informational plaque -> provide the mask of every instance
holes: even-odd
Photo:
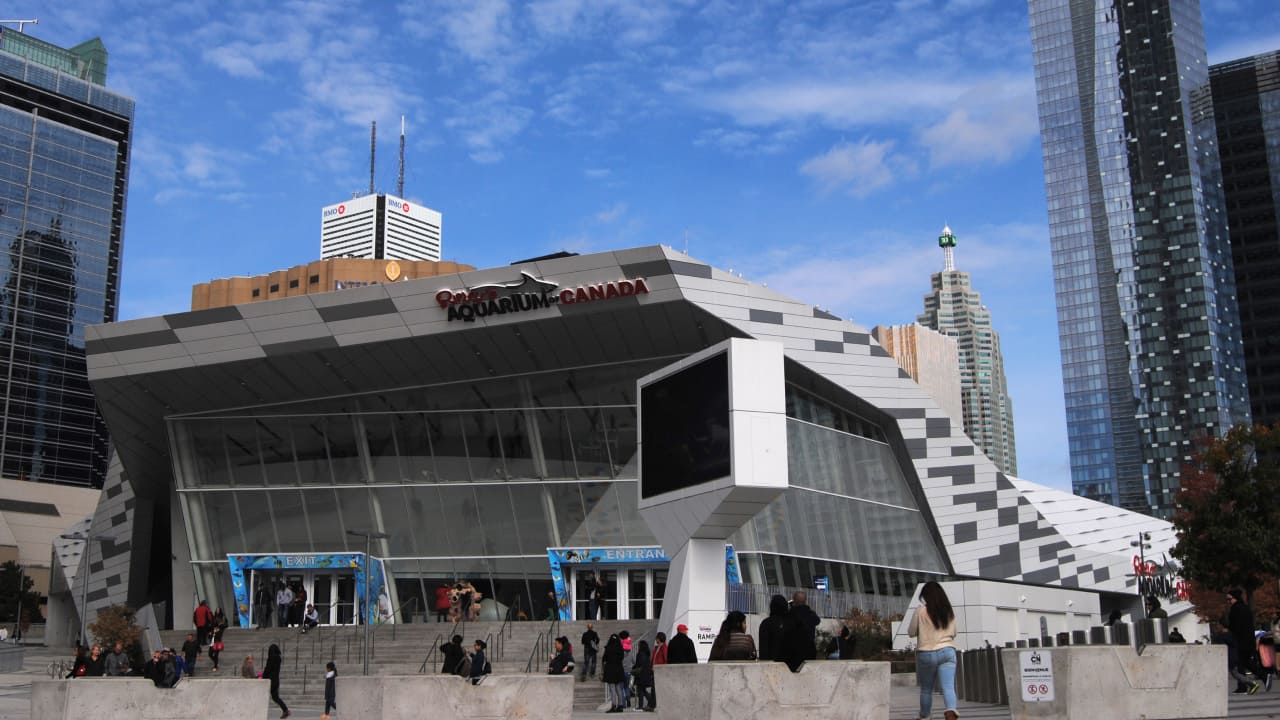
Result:
[[[1052,662],[1052,653],[1040,649],[1021,651],[1019,655],[1021,695],[1024,702],[1049,702],[1054,700],[1055,695]]]

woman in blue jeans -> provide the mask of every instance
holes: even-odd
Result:
[[[945,720],[954,720],[958,719],[955,688],[956,652],[954,643],[956,634],[956,619],[954,611],[944,590],[936,581],[930,581],[924,585],[920,595],[920,602],[910,620],[907,634],[918,639],[916,654],[917,678],[920,691],[920,719],[925,720],[930,719],[935,679],[940,687],[946,708],[944,714]]]

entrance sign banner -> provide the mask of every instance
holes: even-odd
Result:
[[[235,599],[236,611],[239,627],[247,629],[252,626],[251,613],[251,589],[246,578],[247,571],[258,570],[317,570],[350,571],[354,576],[357,596],[363,604],[366,570],[363,553],[309,553],[287,554],[231,554],[227,556]],[[369,607],[360,609],[365,623],[376,623],[380,621],[378,607],[391,605],[387,589],[385,568],[382,558],[371,557],[372,562],[368,563],[371,580],[369,596],[378,600]]]
[[[1054,700],[1055,694],[1052,661],[1052,653],[1041,650],[1020,651],[1019,657],[1021,696],[1024,702],[1050,702]]]

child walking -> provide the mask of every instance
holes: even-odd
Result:
[[[324,712],[321,716],[322,719],[329,718],[331,710],[336,710],[336,664],[331,661],[326,664],[325,687],[325,707]]]

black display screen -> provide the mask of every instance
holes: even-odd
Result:
[[[721,353],[644,387],[641,396],[642,459],[641,497],[648,498],[728,476],[730,472],[729,378],[727,353]]]

